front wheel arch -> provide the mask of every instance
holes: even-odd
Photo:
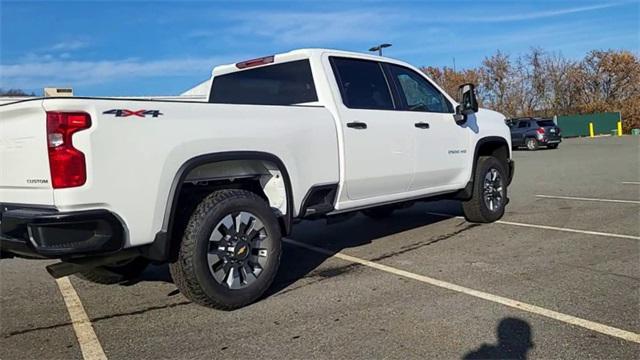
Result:
[[[481,156],[478,161],[477,165],[478,169],[474,176],[472,196],[467,200],[462,203],[463,212],[466,220],[470,222],[481,223],[486,223],[493,222],[500,219],[504,215],[505,207],[508,202],[507,184],[504,177],[507,171],[499,160],[492,156]],[[494,173],[498,175],[493,178],[488,177]],[[489,206],[486,197],[491,198]],[[493,208],[495,200],[497,208]],[[489,181],[489,187],[486,186]],[[499,206],[497,205],[499,200]]]
[[[508,159],[510,159],[509,143],[505,138],[497,136],[492,136],[479,139],[476,144],[474,154],[473,163],[474,169],[476,165],[480,156],[493,156],[506,163]]]
[[[508,171],[513,168],[508,164],[511,160],[511,154],[508,141],[504,137],[494,136],[490,136],[479,139],[476,143],[474,151],[473,161],[470,165],[471,169],[471,176],[465,188],[460,191],[455,195],[455,199],[462,200],[469,200],[473,195],[473,188],[479,156],[493,156],[499,159],[503,164],[504,168]],[[513,174],[508,174],[509,184]]]

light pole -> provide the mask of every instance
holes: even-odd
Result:
[[[378,55],[381,56],[382,56],[382,49],[385,48],[392,46],[393,45],[388,43],[384,43],[374,47],[372,47],[368,50],[372,52],[378,51]]]

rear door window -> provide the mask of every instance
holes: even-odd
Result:
[[[346,58],[334,57],[330,57],[332,68],[338,84],[344,105],[349,108],[358,109],[367,109],[390,110],[394,110],[394,105],[389,87],[380,63],[374,61]]]
[[[214,77],[209,101],[215,103],[269,105],[291,105],[318,101],[317,95],[309,61],[305,59],[277,64],[235,72]]]
[[[518,125],[518,128],[527,128],[529,124],[529,122],[527,121],[520,121]]]

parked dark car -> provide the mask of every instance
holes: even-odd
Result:
[[[521,147],[525,147],[529,150],[536,150],[541,146],[545,146],[550,149],[556,149],[562,141],[559,129],[552,119],[532,118],[518,118],[507,121],[511,131],[512,146],[515,148]]]

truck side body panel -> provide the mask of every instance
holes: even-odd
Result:
[[[14,106],[0,108],[3,134],[33,134],[28,154],[38,160],[33,173],[39,176],[48,175],[45,111],[81,111],[91,114],[92,128],[73,134],[73,145],[86,155],[87,181],[82,187],[52,190],[50,186],[44,189],[48,197],[35,202],[54,206],[61,211],[75,211],[100,208],[110,210],[120,216],[127,229],[126,246],[136,246],[152,242],[156,233],[162,229],[166,207],[171,205],[170,190],[181,166],[191,159],[206,154],[235,151],[253,151],[271,154],[283,161],[290,176],[295,216],[307,191],[314,185],[338,183],[338,167],[337,138],[333,117],[324,107],[231,105],[150,101],[122,101],[94,99],[90,100],[69,98],[27,102],[19,104],[25,113],[30,114],[28,126],[13,127],[22,117],[11,117],[11,123],[4,123],[5,111],[13,112]],[[26,170],[20,170],[26,152],[19,159],[6,149],[2,153],[3,173],[15,173],[10,176],[4,175],[0,184],[2,204],[11,200],[22,203],[33,196],[31,190],[28,197],[23,195],[21,188],[13,186],[26,176]],[[119,114],[110,110],[128,110]],[[133,112],[141,115],[124,116]],[[148,115],[142,116],[141,110],[145,110]],[[153,116],[153,110],[162,115]]]

